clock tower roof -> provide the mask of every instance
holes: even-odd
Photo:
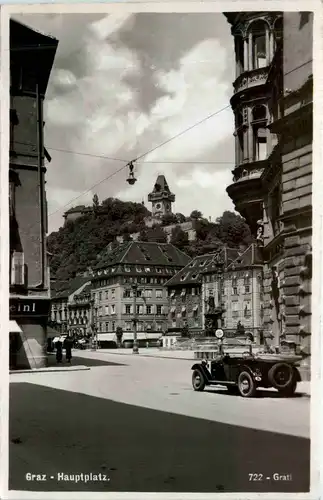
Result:
[[[148,201],[153,202],[151,201],[162,200],[167,200],[171,202],[175,202],[175,195],[171,192],[165,177],[164,175],[158,175],[157,179],[152,192],[148,194]]]

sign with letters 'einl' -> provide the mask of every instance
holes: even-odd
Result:
[[[28,297],[24,298],[9,298],[9,310],[10,318],[22,317],[43,316],[48,316],[50,304],[50,302],[47,298],[45,299],[36,299],[32,297]]]

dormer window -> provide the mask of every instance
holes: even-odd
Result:
[[[142,268],[138,266],[137,265],[136,270],[137,272],[141,273],[142,272]]]
[[[151,268],[149,267],[145,267],[145,272],[151,272]]]
[[[131,270],[129,266],[125,266],[124,269],[126,272],[130,272]]]

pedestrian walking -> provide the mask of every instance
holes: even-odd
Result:
[[[57,363],[61,363],[62,362],[63,354],[63,346],[61,341],[60,340],[56,342],[56,359]]]
[[[67,337],[65,341],[66,359],[67,362],[70,363],[71,363],[72,355],[72,350],[73,340],[71,337]]]

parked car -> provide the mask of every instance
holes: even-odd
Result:
[[[194,391],[203,391],[206,386],[210,386],[221,385],[227,387],[228,391],[234,394],[239,394],[243,397],[254,397],[258,388],[276,388],[282,396],[291,396],[296,392],[297,383],[302,380],[298,368],[301,356],[282,354],[253,354],[250,347],[250,351],[242,354],[220,353],[216,358],[209,361],[203,360],[199,363],[193,365],[192,383]]]

